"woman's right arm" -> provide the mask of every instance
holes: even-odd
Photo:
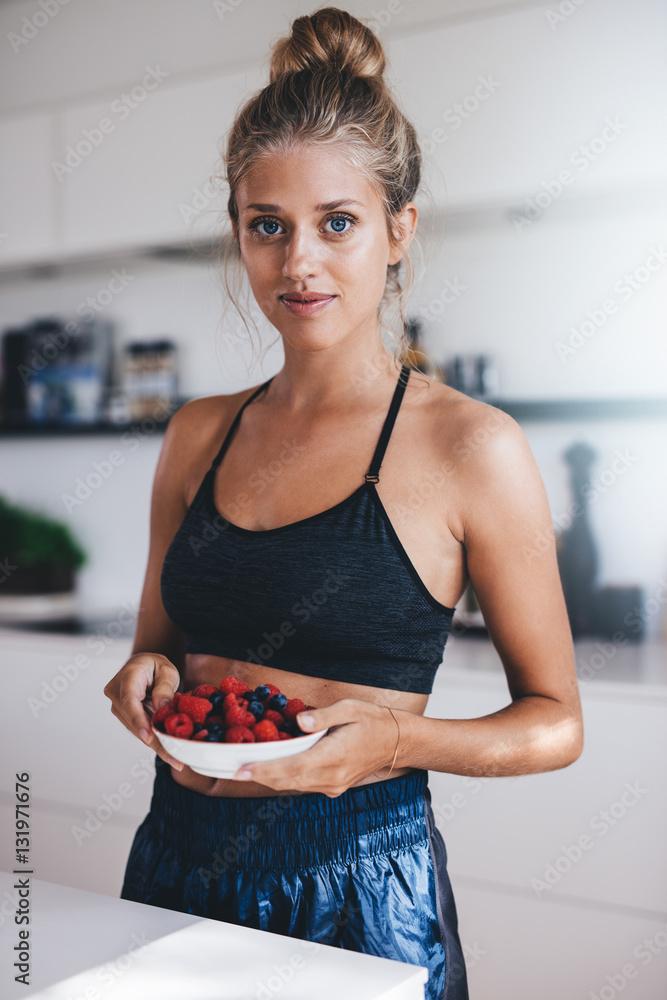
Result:
[[[202,466],[203,456],[209,449],[202,440],[218,421],[211,421],[213,396],[185,403],[172,416],[167,426],[153,482],[150,515],[150,537],[148,561],[131,655],[127,662],[105,686],[104,693],[111,701],[111,711],[131,733],[141,739],[165,761],[180,770],[184,767],[166,752],[151,731],[150,721],[142,703],[150,693],[153,708],[157,709],[161,703],[172,698],[179,685],[185,662],[186,636],[167,616],[161,599],[160,578],[166,552],[187,511],[185,484]],[[217,396],[217,411],[219,414],[221,397]],[[192,444],[198,441],[195,456]]]

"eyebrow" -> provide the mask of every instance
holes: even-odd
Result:
[[[320,212],[331,211],[346,205],[350,205],[364,207],[363,203],[350,199],[340,199],[315,205],[315,211]],[[280,213],[281,209],[279,205],[268,203],[252,203],[247,205],[245,210],[255,210],[263,212],[269,212]]]

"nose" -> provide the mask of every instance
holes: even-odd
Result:
[[[282,271],[283,277],[295,281],[299,281],[318,275],[319,267],[316,249],[312,237],[306,232],[295,229],[289,239],[285,244],[285,253]]]

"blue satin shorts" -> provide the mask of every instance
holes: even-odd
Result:
[[[445,843],[434,822],[427,771],[422,770],[348,789],[336,798],[314,793],[242,797],[207,796],[175,783],[169,766],[156,756],[156,775],[150,811],[136,832],[127,864],[121,898],[427,967],[430,976],[424,992],[426,1000],[468,1000],[466,968],[458,932],[457,912],[448,873]]]

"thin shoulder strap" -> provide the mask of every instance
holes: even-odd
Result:
[[[404,363],[394,393],[369,470],[365,477],[365,481],[377,483],[379,479],[379,472],[398,412],[410,374],[410,367]]]
[[[246,399],[237,412],[233,422],[230,427],[220,448],[211,465],[211,470],[216,468],[222,460],[241,418],[243,412],[247,405],[252,401],[268,386],[275,376],[273,376],[260,386]]]

